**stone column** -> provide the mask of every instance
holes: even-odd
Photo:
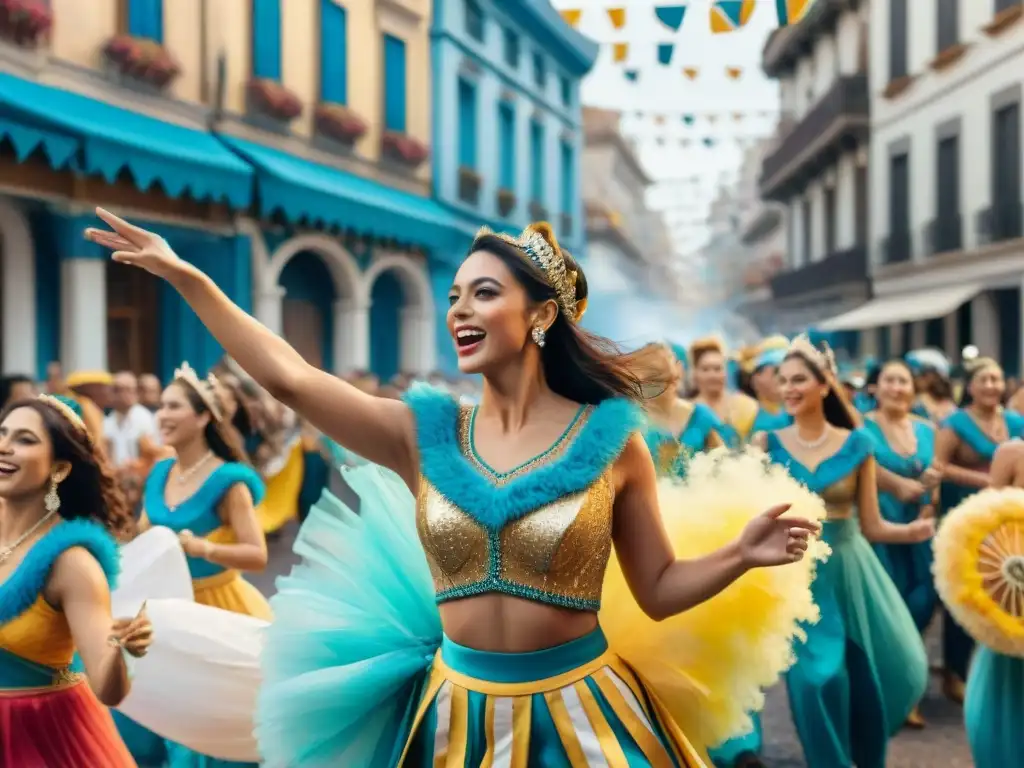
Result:
[[[369,316],[370,304],[368,300],[359,300],[345,299],[334,302],[334,361],[335,371],[339,376],[355,371],[370,370],[370,320]]]
[[[257,292],[255,304],[255,317],[269,329],[279,336],[283,334],[282,305],[286,290],[278,284]]]
[[[2,348],[3,356],[0,360],[0,372],[7,374],[22,374],[35,377],[39,371],[37,357],[37,319],[35,249],[28,223],[23,213],[14,202],[0,197],[0,256],[3,278],[0,288],[0,304],[3,314],[1,326],[3,330]]]
[[[97,258],[79,258],[73,257],[61,261],[61,359],[64,370],[68,373],[78,370],[106,370],[108,365],[107,346],[106,260]]]

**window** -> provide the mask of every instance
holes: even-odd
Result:
[[[959,6],[960,0],[937,0],[938,5],[937,12],[937,36],[936,48],[939,53],[959,43]]]
[[[901,326],[901,348],[898,352],[898,354],[905,354],[913,349],[913,324],[909,322],[904,322]]]
[[[993,207],[992,234],[995,241],[1022,236],[1022,219],[1021,136],[1020,103],[1015,102],[996,110],[993,115],[992,134],[992,195]]]
[[[857,166],[855,173],[854,201],[855,205],[854,213],[855,217],[855,240],[857,246],[866,246],[868,242],[868,221],[869,211],[868,196],[869,192],[868,181],[868,170],[866,166]]]
[[[477,164],[477,94],[475,84],[460,78],[458,85],[458,157],[460,167],[475,169]]]
[[[342,104],[347,104],[347,19],[346,10],[334,0],[321,0],[321,72],[320,77],[321,101]]]
[[[802,264],[806,265],[811,263],[812,259],[812,208],[811,201],[806,198],[802,202],[801,214],[802,234]]]
[[[960,249],[960,166],[959,135],[951,135],[940,140],[937,147],[936,162],[936,218],[933,234],[933,253],[942,253]]]
[[[252,75],[256,78],[274,80],[281,80],[281,0],[252,0]]]
[[[499,106],[498,124],[499,170],[499,188],[513,192],[515,188],[516,152],[515,121],[515,114],[514,105],[502,102]]]
[[[519,68],[520,52],[519,38],[514,31],[506,28],[504,31],[504,58],[506,65],[515,70]]]
[[[163,0],[129,0],[124,7],[126,16],[123,28],[132,36],[149,39],[163,43]]]
[[[574,146],[569,141],[562,141],[561,148],[560,166],[561,170],[561,213],[566,216],[570,216],[574,213],[575,183],[575,173]]]
[[[542,90],[545,88],[547,71],[543,56],[539,53],[534,53],[533,58],[533,69],[534,81],[537,87]]]
[[[561,99],[564,106],[571,106],[573,101],[572,94],[572,84],[568,77],[562,76],[560,80]]]
[[[407,71],[406,48],[403,40],[387,34],[384,37],[384,52],[385,130],[401,133],[405,133],[407,129]]]
[[[477,0],[465,0],[464,11],[465,15],[464,19],[466,32],[471,38],[482,42],[484,39],[484,18],[482,10]]]
[[[925,328],[925,346],[943,350],[945,346],[945,339],[944,318],[935,318],[926,321]]]
[[[825,256],[833,254],[836,250],[836,192],[834,187],[825,188],[824,199],[824,216]]]
[[[910,223],[909,154],[903,153],[892,156],[890,160],[889,221],[889,238],[888,261],[893,262],[910,260]]]
[[[890,0],[889,80],[893,81],[905,77],[908,73],[907,49],[908,23],[908,15],[907,0]]]
[[[544,198],[545,177],[544,150],[544,128],[542,124],[535,120],[530,125],[530,159],[531,181],[531,202],[542,203]]]

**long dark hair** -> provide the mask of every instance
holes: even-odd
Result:
[[[59,485],[60,507],[58,514],[65,520],[85,519],[94,521],[102,525],[118,540],[129,540],[135,532],[135,520],[112,470],[104,457],[98,451],[86,430],[74,423],[60,410],[43,399],[27,399],[11,403],[0,412],[1,424],[13,410],[24,408],[33,410],[40,416],[52,446],[53,462],[68,462],[71,467],[69,474]]]
[[[668,383],[647,380],[639,372],[641,360],[652,352],[643,350],[633,353],[624,353],[610,340],[587,331],[565,316],[560,308],[554,323],[548,330],[541,356],[543,370],[547,384],[555,393],[577,403],[594,404],[616,397],[623,397],[638,401],[650,398],[654,392],[662,393]],[[523,287],[531,301],[538,303],[557,299],[556,293],[543,274],[517,247],[492,234],[482,234],[475,239],[469,252],[485,251],[499,258]],[[582,269],[569,253],[559,248],[549,225],[541,223],[533,225],[564,258],[568,272],[576,271],[575,298],[578,303],[588,299],[588,285]]]
[[[201,415],[209,413],[211,418],[204,429],[203,436],[211,452],[218,458],[225,462],[234,463],[248,464],[248,458],[237,431],[225,428],[222,423],[211,410],[204,399],[196,390],[193,384],[184,379],[176,379],[173,383],[179,385],[196,414]],[[215,390],[210,389],[210,396],[214,398],[222,412],[223,407]]]
[[[823,410],[826,421],[835,427],[852,430],[860,426],[859,420],[831,371],[826,372],[817,361],[813,360],[810,356],[798,350],[791,350],[786,354],[784,361],[794,359],[801,361],[819,383],[828,385],[828,393],[823,401]]]
[[[33,384],[32,379],[26,375],[18,374],[6,375],[0,378],[0,409],[4,406],[10,398],[12,392],[17,385],[22,384]]]

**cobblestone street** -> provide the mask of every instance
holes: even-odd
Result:
[[[905,730],[892,742],[889,757],[889,768],[971,768],[972,764],[966,743],[960,707],[952,704],[940,694],[938,677],[933,677],[931,689],[921,707],[922,713],[928,722],[928,728],[920,731]],[[767,743],[764,758],[769,768],[804,768],[805,764],[789,712],[784,686],[778,686],[770,693],[764,717],[764,724]],[[270,542],[271,557],[269,570],[251,580],[266,594],[273,593],[273,583],[277,576],[287,573],[296,559],[291,549],[297,526],[290,526],[282,535]],[[929,634],[929,651],[934,663],[938,658],[937,620]]]

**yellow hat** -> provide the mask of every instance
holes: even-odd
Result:
[[[66,385],[70,388],[74,388],[87,385],[113,385],[113,377],[109,372],[101,371],[77,371],[70,374],[66,380]]]
[[[783,350],[788,349],[790,342],[784,335],[774,335],[765,338],[758,344],[757,349],[758,353],[773,350]]]

